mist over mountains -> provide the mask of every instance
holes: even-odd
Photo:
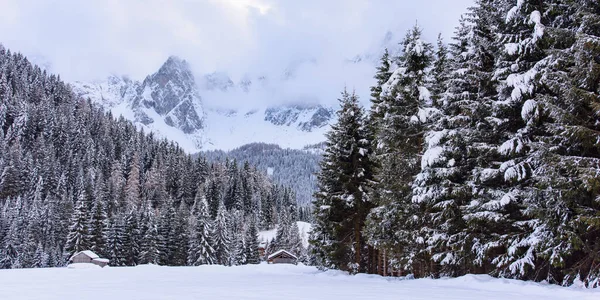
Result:
[[[126,76],[109,75],[106,80],[92,82],[74,81],[72,86],[76,94],[92,100],[116,116],[121,115],[145,130],[177,142],[186,151],[192,153],[204,150],[230,150],[249,143],[265,143],[276,144],[284,148],[301,149],[306,146],[324,141],[324,135],[335,118],[339,93],[345,88],[355,90],[368,105],[368,88],[373,80],[371,74],[381,53],[386,49],[397,54],[399,37],[387,31],[379,43],[364,53],[332,62],[309,59],[294,61],[277,73],[267,74],[249,72],[238,79],[232,78],[225,72],[216,71],[201,75],[194,74],[192,66],[185,59],[171,55],[157,71],[138,81]],[[326,86],[318,82],[325,72],[331,74],[329,82],[334,82],[334,77],[340,77],[339,83]]]

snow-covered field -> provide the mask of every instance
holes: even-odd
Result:
[[[430,279],[404,280],[368,275],[351,276],[337,271],[322,272],[312,267],[288,265],[272,265],[262,264],[233,267],[215,266],[185,267],[169,267],[147,266],[95,269],[69,269],[65,268],[41,269],[0,270],[0,299],[20,300],[25,299],[46,299],[50,300],[79,299],[101,300],[140,299],[255,299],[266,300],[325,299],[329,300],[368,299],[506,299],[512,300],[521,299],[533,300],[570,299],[587,300],[600,299],[600,290],[589,290],[578,288],[565,288],[557,286],[512,280],[494,279],[485,275],[468,276],[452,279]]]

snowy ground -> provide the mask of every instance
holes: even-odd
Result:
[[[432,279],[402,280],[369,275],[350,276],[337,271],[321,272],[312,267],[288,265],[260,265],[232,267],[216,266],[186,267],[169,267],[147,266],[95,269],[69,269],[65,268],[41,269],[0,270],[0,299],[46,299],[50,300],[77,299],[103,300],[138,299],[251,299],[269,300],[324,299],[330,300],[367,299],[489,299],[531,300],[572,299],[585,300],[600,299],[600,290],[587,290],[579,288],[565,288],[557,286],[512,280],[494,279],[485,275],[468,276],[452,279]]]

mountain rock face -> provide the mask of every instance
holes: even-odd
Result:
[[[326,108],[320,105],[309,106],[303,105],[291,105],[289,106],[268,108],[265,112],[265,118],[264,120],[278,126],[294,126],[298,129],[306,132],[310,132],[317,128],[321,128],[329,124],[329,123],[334,116],[334,112],[332,108]]]
[[[112,111],[115,116],[121,115],[147,130],[176,142],[188,152],[197,152],[201,150],[219,149],[228,150],[253,142],[275,143],[283,147],[300,149],[307,145],[324,141],[324,134],[335,115],[333,108],[320,105],[294,104],[238,109],[212,107],[208,108],[203,103],[203,97],[219,96],[244,101],[243,97],[253,88],[263,88],[267,80],[265,76],[252,77],[246,76],[235,84],[226,73],[216,72],[202,76],[200,82],[196,81],[187,62],[177,57],[171,56],[160,68],[157,72],[148,76],[141,82],[134,81],[126,77],[110,76],[106,81],[89,83],[83,82],[75,82],[71,85],[76,93],[93,101],[108,110]]]
[[[136,121],[146,125],[155,121],[148,115],[147,111],[152,110],[164,118],[164,122],[169,126],[176,128],[187,134],[192,134],[202,129],[203,125],[204,114],[201,103],[201,98],[195,84],[194,78],[186,61],[180,59],[176,57],[170,57],[156,73],[151,75],[146,78],[137,90],[137,94],[133,99],[131,106],[136,112]]]
[[[154,132],[159,136],[170,138],[189,151],[201,148],[204,142],[205,115],[201,97],[188,63],[182,59],[172,56],[164,63],[156,73],[148,76],[141,82],[134,81],[126,77],[110,76],[106,81],[90,83],[80,82],[72,83],[74,92],[93,101],[108,110],[112,111],[115,116],[121,115],[147,130]]]

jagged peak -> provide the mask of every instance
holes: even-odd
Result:
[[[170,56],[160,68],[157,72],[147,77],[144,81],[144,85],[151,82],[157,83],[162,86],[168,82],[172,82],[176,85],[188,87],[195,85],[195,79],[191,71],[190,66],[187,61],[180,58],[176,56]]]
[[[187,61],[177,56],[173,55],[169,56],[165,63],[164,62],[163,66],[178,66],[186,68],[189,68],[189,65]]]
[[[191,74],[191,69],[189,63],[185,60],[173,55],[169,56],[167,60],[163,64],[158,71],[158,73],[167,73],[167,74],[179,72],[183,72]]]

